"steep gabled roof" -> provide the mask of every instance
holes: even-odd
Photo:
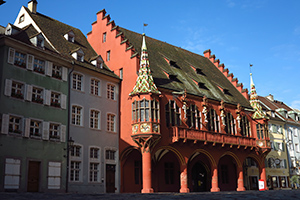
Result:
[[[210,60],[202,56],[172,45],[166,43],[149,37],[147,37],[147,45],[151,72],[155,83],[158,88],[164,88],[177,91],[182,91],[186,89],[187,93],[202,97],[205,96],[208,98],[220,101],[223,100],[224,102],[237,105],[239,102],[241,106],[251,108],[250,104],[245,98],[215,66]],[[119,31],[121,31],[130,44],[134,45],[134,49],[141,49],[142,39],[142,35],[123,28],[119,27]],[[201,69],[201,73],[197,73],[196,69]],[[223,88],[226,90],[226,94],[220,89]],[[173,78],[172,73],[177,76]],[[171,79],[167,74],[171,75]]]
[[[37,30],[36,30],[31,24],[23,28],[22,29],[18,28],[18,32],[9,36],[11,37],[18,40],[30,45],[32,45],[30,38],[31,38],[39,34]],[[50,44],[46,41],[45,40],[44,46],[45,50],[48,50],[52,52],[52,53],[56,53],[55,49],[52,48]]]
[[[24,7],[25,9],[53,46],[61,55],[67,58],[74,60],[75,63],[83,67],[91,69],[102,73],[115,78],[120,78],[112,72],[105,64],[102,69],[97,68],[88,61],[92,58],[98,55],[91,46],[82,32],[78,29],[44,15],[37,12],[36,14],[31,12],[28,8]],[[72,57],[71,52],[79,48],[81,48],[84,52],[84,62],[80,62],[76,60]],[[73,31],[75,35],[75,41],[73,42],[69,41],[63,36],[71,31]]]

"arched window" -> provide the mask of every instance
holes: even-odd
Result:
[[[210,109],[208,113],[208,117],[207,115],[208,121],[208,125],[207,123],[208,129],[209,131],[218,132],[219,132],[219,117],[214,109]]]
[[[241,135],[246,137],[250,137],[251,136],[250,133],[250,126],[247,116],[242,116],[241,119],[240,123],[241,131]]]
[[[190,105],[190,106],[187,110],[187,124],[189,127],[190,128],[200,129],[201,127],[201,113],[198,109],[196,105]]]
[[[177,125],[177,126],[181,125],[181,110],[178,106],[174,100],[169,100],[165,107],[166,111],[166,122],[167,126],[173,126]]]
[[[225,132],[228,134],[230,134],[235,135],[236,131],[236,127],[235,120],[232,115],[231,113],[227,113],[226,116],[225,122],[226,122]]]

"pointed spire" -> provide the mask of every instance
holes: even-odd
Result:
[[[143,34],[143,39],[142,43],[141,54],[140,67],[138,77],[135,85],[132,92],[128,95],[131,95],[143,93],[153,93],[160,94],[153,80],[153,79],[149,65],[148,53],[145,38],[145,34]]]
[[[252,117],[254,119],[269,118],[262,112],[262,108],[259,102],[258,97],[255,86],[253,81],[252,74],[251,72],[250,75],[250,104],[255,110],[255,112]]]

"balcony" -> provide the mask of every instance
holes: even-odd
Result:
[[[195,142],[194,143],[198,141],[203,141],[206,145],[206,143],[210,143],[217,144],[217,143],[222,144],[222,146],[226,145],[226,144],[231,146],[231,148],[233,144],[239,147],[241,146],[248,147],[256,147],[258,146],[264,148],[262,147],[267,147],[268,149],[268,141],[265,140],[257,142],[256,138],[240,136],[241,135],[230,135],[221,133],[209,132],[211,131],[196,130],[184,128],[176,127],[172,127],[168,130],[170,130],[170,137],[172,138],[172,142],[178,142],[180,139],[184,141],[190,140]]]

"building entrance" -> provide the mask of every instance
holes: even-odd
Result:
[[[199,192],[208,191],[207,188],[207,172],[203,164],[199,162],[198,162],[196,163],[195,163],[192,169],[192,186],[193,192]]]

